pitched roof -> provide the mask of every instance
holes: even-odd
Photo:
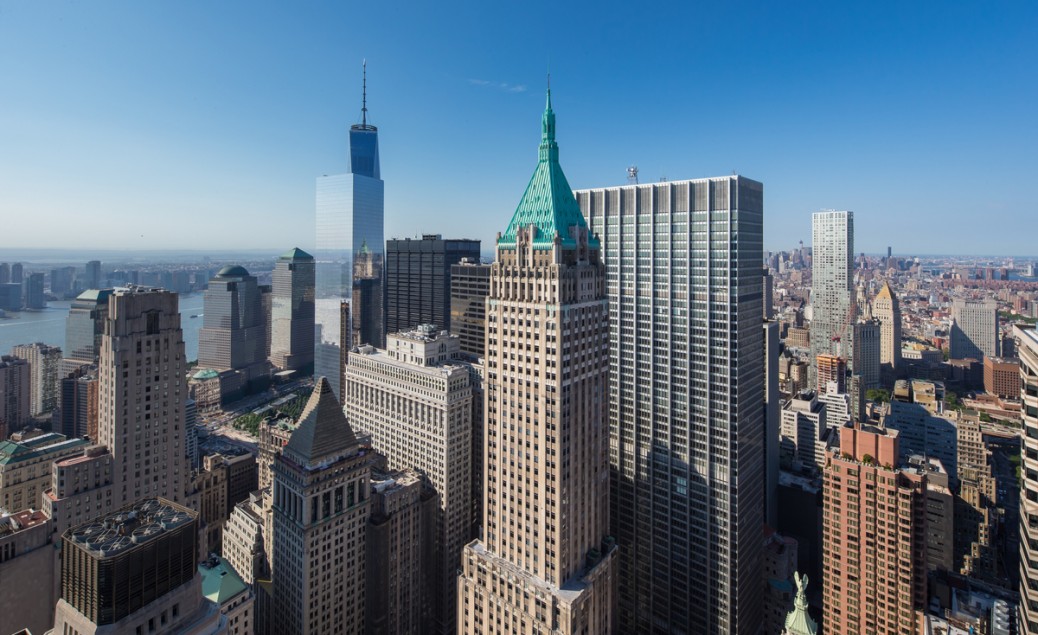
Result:
[[[883,286],[877,294],[875,299],[881,299],[879,298],[887,299],[891,299],[893,294],[891,289],[888,283],[884,282]]]
[[[562,248],[576,248],[576,241],[569,231],[573,225],[588,227],[559,162],[558,146],[555,139],[555,117],[551,104],[549,88],[544,113],[542,117],[542,138],[539,148],[539,160],[535,171],[505,232],[498,240],[498,246],[512,246],[516,244],[518,230],[532,225],[537,228],[532,242],[534,249],[551,249],[556,234],[560,237]],[[597,247],[597,240],[591,239],[592,246]]]
[[[326,378],[322,377],[316,383],[310,398],[300,416],[299,423],[284,450],[284,454],[302,467],[314,466],[327,460],[337,458],[342,455],[356,453],[359,449],[358,441],[345,415],[339,402]]]
[[[313,256],[306,252],[298,248],[294,248],[280,256],[281,259],[296,260],[313,260]]]

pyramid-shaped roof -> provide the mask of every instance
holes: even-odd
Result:
[[[355,454],[359,448],[357,439],[331,387],[326,378],[321,377],[316,383],[310,398],[300,416],[298,426],[291,436],[284,450],[285,455],[300,466],[312,467],[348,454]]]
[[[518,230],[532,225],[537,228],[532,243],[535,249],[551,249],[556,233],[560,238],[562,248],[576,248],[576,241],[570,232],[570,227],[575,225],[587,228],[587,224],[559,163],[558,146],[555,139],[555,116],[552,109],[549,89],[547,95],[546,108],[542,117],[542,139],[539,148],[539,160],[535,171],[505,232],[498,240],[498,246],[510,247],[516,244]],[[598,247],[597,241],[591,239],[592,247]]]
[[[290,260],[313,260],[313,256],[306,252],[296,247],[281,255],[280,258]]]
[[[875,299],[893,299],[893,294],[888,282],[884,282],[883,286],[877,294]]]

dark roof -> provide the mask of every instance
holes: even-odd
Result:
[[[215,277],[243,277],[249,275],[248,271],[240,265],[228,265],[219,270]]]
[[[310,398],[300,416],[299,423],[284,450],[285,455],[301,466],[314,466],[327,460],[334,459],[347,454],[355,454],[359,449],[359,444],[338,400],[326,378],[321,377],[316,384]]]

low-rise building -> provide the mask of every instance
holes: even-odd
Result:
[[[54,605],[56,601],[55,588],[54,547],[52,543],[49,519],[44,512],[37,510],[26,510],[11,514],[0,514],[0,633],[9,634],[23,628],[36,633],[44,633],[52,622]]]
[[[206,599],[220,607],[220,611],[226,618],[226,635],[252,635],[255,631],[255,596],[250,585],[244,582],[232,566],[224,559],[217,556],[211,556],[199,564],[198,571],[201,577],[202,594]]]
[[[45,433],[32,434],[27,432],[13,435],[12,440],[0,441],[0,508],[11,513],[29,508],[38,509],[42,507],[41,495],[50,485],[53,462],[82,452],[89,443],[83,439],[67,439],[63,434]]]

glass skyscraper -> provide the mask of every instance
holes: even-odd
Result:
[[[316,187],[316,247],[315,376],[325,376],[337,397],[341,396],[340,375],[343,347],[364,344],[384,347],[383,292],[384,243],[384,183],[380,177],[377,127],[366,123],[366,86],[362,123],[351,126],[349,133],[348,170],[345,174],[318,176]],[[351,303],[352,328],[341,329],[342,302]],[[351,334],[353,342],[342,342],[342,332]]]
[[[610,351],[608,383],[611,489],[611,529],[620,546],[618,625],[620,634],[757,634],[762,618],[761,533],[764,521],[764,373],[762,245],[763,184],[740,176],[723,177],[577,191],[576,198],[593,234],[601,241],[606,271],[609,309]]]

